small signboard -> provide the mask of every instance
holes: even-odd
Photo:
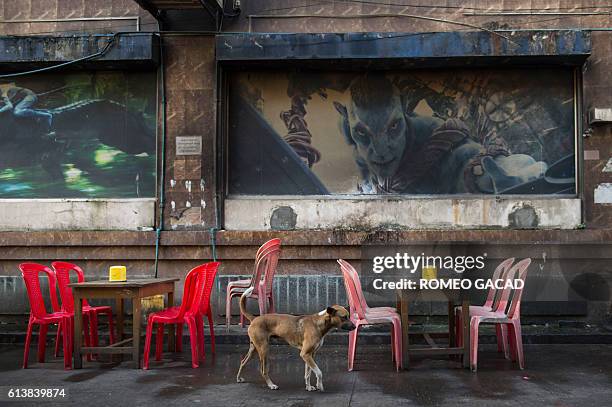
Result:
[[[176,138],[176,155],[202,155],[202,138],[199,136],[180,136]]]

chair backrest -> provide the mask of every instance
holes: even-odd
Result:
[[[203,294],[200,307],[200,312],[205,315],[207,314],[210,307],[210,300],[211,294],[220,263],[218,262],[214,262],[210,263],[206,263],[210,266],[205,269],[205,282],[203,290]]]
[[[77,282],[84,282],[84,271],[78,266],[68,262],[57,261],[52,263],[52,266],[55,272],[63,311],[70,312],[74,312],[74,303],[71,286],[69,288],[70,280],[70,273],[75,272],[77,276]],[[83,305],[87,305],[86,300],[83,300]]]
[[[282,240],[278,238],[274,238],[266,242],[262,245],[260,247],[257,251],[256,255],[256,259],[258,259],[263,251],[269,248],[277,246],[280,246]]]
[[[365,318],[365,313],[367,308],[367,304],[365,300],[357,272],[351,264],[339,258],[338,262],[342,270],[350,308],[351,308],[351,315],[356,312],[360,319]]]
[[[509,300],[513,291],[516,291],[510,309],[520,304],[520,298],[522,294],[522,289],[512,290],[514,289],[510,286],[503,288],[499,301],[493,309],[493,311],[506,313],[510,318],[510,310],[507,314]],[[532,261],[529,257],[520,261],[508,270],[502,277],[503,280],[508,281],[516,278],[523,279],[526,275],[526,271]],[[518,303],[515,305],[516,294],[518,294]],[[516,309],[512,313],[513,317],[515,315]],[[518,317],[518,312],[515,316]]]
[[[516,319],[520,318],[520,309],[521,301],[527,274],[529,266],[531,262],[531,258],[527,258],[522,261],[526,263],[518,270],[516,279],[522,280],[523,284],[520,288],[514,289],[510,306],[507,314],[509,319]]]
[[[492,276],[492,280],[495,281],[502,278],[503,274],[504,275],[514,262],[515,258],[508,258],[500,263],[496,268]],[[482,307],[487,307],[493,309],[496,299],[498,302],[501,295],[495,295],[502,292],[498,290],[493,285],[489,290],[486,300]]]
[[[255,262],[252,275],[251,276],[250,286],[254,287],[257,285],[256,282],[259,282],[264,275],[266,271],[258,268],[259,260],[267,254],[270,250],[275,248],[279,248],[281,243],[280,239],[276,238],[268,241],[261,246],[257,251],[255,258]]]
[[[281,254],[280,243],[278,244],[280,245],[272,247],[266,254],[267,259],[267,263],[264,271],[263,280],[263,286],[266,294],[271,293],[272,291],[274,276],[277,269],[279,259]]]
[[[255,288],[255,291],[258,292],[259,287],[258,287],[270,264],[272,263],[274,255],[280,251],[280,249],[277,245],[266,249],[262,251],[257,259],[256,259],[254,272],[250,282],[249,287]]]
[[[57,299],[56,290],[55,273],[49,268],[43,265],[36,263],[22,263],[19,265],[26,287],[27,293],[31,308],[31,314],[37,318],[43,318],[48,315],[45,306],[39,279],[39,273],[45,273],[48,279],[51,302],[53,311],[56,312],[61,311]]]
[[[192,312],[195,298],[201,299],[203,288],[205,281],[205,272],[209,264],[207,263],[195,267],[188,272],[185,279],[183,290],[183,296],[177,317],[181,318],[188,312]],[[201,305],[198,302],[197,306]]]

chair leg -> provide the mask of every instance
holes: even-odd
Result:
[[[98,330],[98,317],[96,312],[91,312],[89,313],[90,325],[90,330],[91,340],[92,346],[96,347],[99,345]]]
[[[176,325],[175,346],[175,352],[182,352],[183,336],[183,325],[184,324],[180,323]]]
[[[394,332],[394,336],[395,344],[394,342],[395,356],[396,370],[398,371],[403,368],[402,332],[401,322],[398,320],[394,320],[393,325]]]
[[[395,330],[393,324],[391,327],[390,333],[391,351],[392,362],[395,362],[395,343],[394,332]]]
[[[88,314],[83,314],[83,332],[84,342],[86,347],[93,346],[93,337],[91,331],[93,324],[92,319],[90,313],[86,313]],[[86,359],[88,362],[92,361],[92,356],[91,352],[86,354]]]
[[[349,332],[349,346],[348,353],[349,351],[348,358],[348,371],[352,371],[354,366],[354,362],[356,351],[357,341],[359,326],[358,324],[355,329]]]
[[[514,348],[513,354],[515,360],[518,359],[519,367],[522,371],[524,368],[524,357],[522,339],[522,331],[520,321],[513,321],[513,323],[509,325],[510,331],[509,335],[512,339],[511,345],[512,343]]]
[[[88,312],[89,324],[89,341],[91,346],[95,347],[99,347],[98,326],[98,318],[97,313],[93,312]],[[91,360],[92,356],[91,354],[88,354],[88,360]],[[85,336],[87,334],[87,330],[85,327]],[[96,358],[99,355],[95,354]],[[87,342],[87,335],[86,337]]]
[[[215,354],[215,341],[214,326],[211,308],[209,306],[207,317],[209,324],[210,333],[211,339],[211,352],[214,356]]]
[[[475,372],[477,371],[478,343],[478,334],[480,319],[478,318],[472,318],[470,322],[470,366],[472,371]]]
[[[258,303],[260,315],[264,315],[267,314],[267,299],[264,293],[262,292],[260,292],[257,299],[258,299]]]
[[[195,318],[197,338],[198,348],[199,357],[201,361],[205,361],[204,330],[203,316],[197,315]]]
[[[271,313],[276,313],[274,303],[273,295],[272,292],[268,298],[269,300],[269,305],[268,312]]]
[[[39,363],[44,363],[45,361],[46,336],[48,331],[48,325],[46,324],[40,324],[39,327],[38,352],[37,354]]]
[[[163,344],[164,324],[158,322],[157,326],[156,337],[156,342],[155,359],[156,361],[160,361],[162,356]]]
[[[68,325],[68,328],[64,330],[63,335],[69,334],[69,338],[68,343],[70,356],[73,352],[74,324],[74,318],[68,318],[64,319],[63,323]],[[85,321],[85,316],[83,316],[83,321]]]
[[[72,369],[72,346],[73,336],[70,336],[71,328],[72,324],[71,323],[72,318],[66,316],[61,324],[63,331],[63,341],[64,363],[64,369],[68,370]],[[58,329],[60,329],[60,325],[58,323]]]
[[[146,369],[145,370],[149,368],[149,357],[151,344],[151,340],[153,328],[153,323],[151,319],[149,318],[146,329],[146,333],[144,349],[143,362],[143,369]]]
[[[24,351],[24,355],[22,367],[25,369],[27,366],[31,341],[32,336],[33,324],[31,320],[28,323],[26,334]]]
[[[199,364],[198,362],[197,339],[197,328],[196,323],[193,317],[187,318],[187,323],[190,335],[191,350],[192,358],[192,368],[198,368]]]
[[[502,348],[504,355],[505,359],[509,360],[511,359],[510,354],[509,348],[508,331],[508,327],[504,324],[500,324],[500,328],[502,344]]]
[[[58,325],[56,335],[55,344],[54,355],[55,357],[59,357],[60,355],[60,344],[62,329],[62,324],[61,321]]]

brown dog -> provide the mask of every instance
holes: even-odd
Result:
[[[240,297],[240,309],[243,314],[251,323],[248,329],[248,333],[250,340],[250,347],[246,356],[242,359],[237,376],[237,382],[245,382],[241,375],[242,369],[251,358],[255,349],[259,355],[261,373],[270,389],[279,389],[270,379],[268,373],[268,355],[270,338],[274,336],[282,338],[290,345],[300,350],[300,355],[305,363],[305,382],[307,391],[324,390],[321,371],[314,360],[314,355],[323,344],[325,335],[332,329],[354,330],[355,326],[350,319],[349,312],[342,306],[334,305],[316,314],[311,315],[299,316],[284,314],[267,314],[255,317],[246,310],[246,297],[253,291],[252,287]],[[310,376],[312,371],[315,375],[317,380],[316,387],[310,385]]]

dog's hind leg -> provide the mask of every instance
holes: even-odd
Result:
[[[312,391],[316,390],[316,387],[312,386],[310,383],[311,370],[309,366],[305,362],[305,377],[304,375],[305,380],[306,390],[308,391]]]
[[[250,347],[248,352],[242,359],[236,379],[238,383],[244,382],[244,378],[241,375],[243,368],[248,362],[251,358],[254,351],[255,351],[255,347],[253,343],[251,341],[250,343]]]
[[[261,373],[267,384],[270,389],[275,390],[279,387],[273,383],[270,378],[268,372],[269,368],[268,363],[268,345],[267,343],[261,346],[257,349],[259,354],[260,359],[260,363]]]
[[[324,391],[322,380],[322,372],[314,360],[311,353],[300,352],[300,355],[310,369],[315,375],[317,380],[316,387],[317,388],[309,389],[307,386],[307,390],[311,391],[314,390]]]

